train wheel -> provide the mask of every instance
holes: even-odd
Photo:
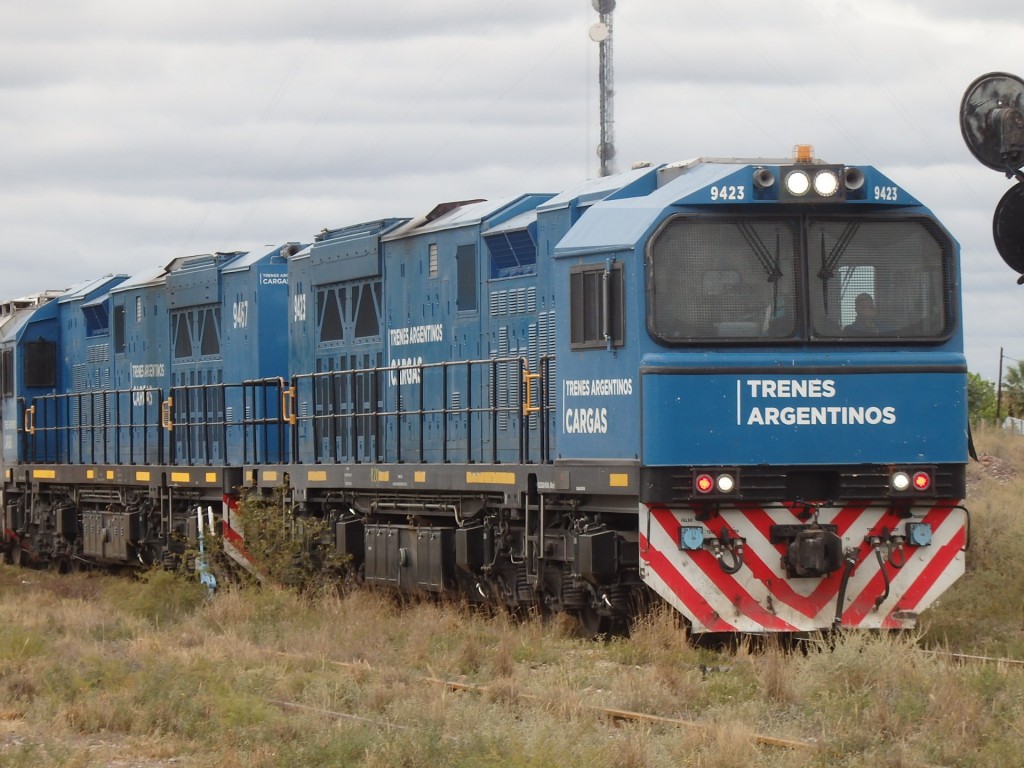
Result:
[[[577,613],[577,617],[580,623],[583,633],[590,638],[594,638],[603,635],[609,635],[612,629],[612,618],[601,615],[595,607],[589,605]]]
[[[55,560],[50,560],[50,567],[62,575],[66,575],[72,573],[77,570],[77,562],[73,556],[65,556]]]

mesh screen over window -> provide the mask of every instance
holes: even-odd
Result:
[[[790,336],[796,327],[796,260],[798,237],[798,220],[794,218],[722,219],[678,218],[668,223],[656,236],[651,246],[648,270],[648,287],[651,309],[651,326],[655,335],[667,341],[702,340],[728,338],[776,338]]]
[[[948,281],[945,253],[937,232],[924,220],[882,221],[847,221],[818,219],[809,221],[807,229],[810,307],[812,334],[822,338],[880,338],[907,339],[936,336],[945,333],[948,314],[945,310]]]
[[[952,314],[950,306],[952,243],[932,221],[922,218],[898,219],[845,219],[792,215],[784,217],[680,217],[668,221],[649,243],[647,270],[650,331],[655,337],[669,343],[707,342],[728,339],[770,343],[780,340],[907,340],[940,338],[949,331]]]

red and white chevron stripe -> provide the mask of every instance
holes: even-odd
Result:
[[[694,512],[640,504],[640,551],[642,580],[691,621],[693,632],[803,632],[833,628],[843,569],[819,578],[788,578],[782,563],[786,545],[770,543],[770,527],[779,524],[805,524],[799,516],[805,508],[743,506],[718,510],[711,518],[694,523]],[[917,509],[913,521],[929,523],[933,533],[931,546],[904,548],[906,564],[898,569],[882,558],[890,583],[889,595],[876,609],[875,602],[885,591],[885,579],[866,537],[903,530],[906,520],[887,507],[821,507],[817,515],[818,523],[834,525],[845,549],[857,549],[856,566],[847,584],[841,626],[851,628],[909,629],[915,626],[919,613],[929,606],[964,573],[968,514],[952,502],[933,506],[922,517]],[[723,527],[734,537],[745,538],[743,566],[734,576],[726,573],[710,550],[688,551],[679,549],[679,527],[700,524],[707,528],[707,536],[718,536]]]
[[[244,534],[241,516],[238,511],[238,501],[235,497],[225,494],[222,498],[222,520],[221,528],[222,542],[225,553],[233,560],[262,581],[262,577],[257,561],[245,546]]]

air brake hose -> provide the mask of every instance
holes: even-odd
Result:
[[[718,560],[720,568],[727,574],[732,575],[736,574],[743,567],[743,554],[742,545],[741,543],[729,548],[732,555],[733,561],[733,565],[727,565],[721,550],[716,556]]]
[[[876,598],[874,605],[876,610],[888,597],[890,592],[890,579],[884,565],[880,549],[876,546],[874,550],[877,561],[884,580],[885,588],[882,594]],[[891,559],[891,552],[890,554],[890,561]]]
[[[906,555],[904,551],[902,542],[895,547],[891,548],[888,559],[889,564],[898,569],[902,568],[906,563]],[[898,562],[893,558],[898,550],[899,554],[899,560]]]
[[[743,567],[743,539],[730,539],[727,529],[723,526],[720,533],[720,540],[732,554],[733,565],[727,565],[723,557],[722,544],[716,549],[715,556],[718,561],[720,567],[727,575],[734,575]]]
[[[836,613],[833,624],[833,630],[840,630],[842,626],[842,616],[844,608],[847,587],[850,578],[856,565],[856,558],[857,550],[851,549],[847,551],[845,559],[846,564],[843,574],[838,593],[837,600]]]

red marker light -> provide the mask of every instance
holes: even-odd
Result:
[[[913,477],[913,485],[916,490],[921,491],[927,490],[930,487],[931,479],[928,473],[924,472],[916,472]]]
[[[695,487],[698,492],[703,493],[710,493],[714,487],[714,481],[711,475],[707,474],[700,474],[695,480]]]

